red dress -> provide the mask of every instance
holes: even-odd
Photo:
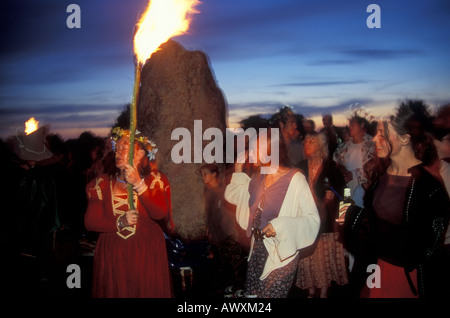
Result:
[[[118,180],[107,175],[103,175],[91,182],[86,188],[89,200],[87,211],[85,217],[86,230],[99,232],[94,259],[92,297],[135,298],[141,297],[150,298],[167,298],[172,296],[172,289],[170,276],[164,235],[160,225],[154,221],[162,219],[169,213],[170,201],[170,194],[169,183],[166,177],[158,172],[153,172],[144,179],[149,188],[145,192],[138,196],[134,194],[135,206],[139,213],[139,219],[137,225],[119,230],[117,223],[118,218],[129,209],[127,194],[115,195],[113,190]]]

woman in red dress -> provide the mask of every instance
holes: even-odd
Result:
[[[118,129],[114,129],[113,145],[116,155],[115,164],[118,170],[115,175],[102,175],[91,182],[86,188],[89,200],[87,211],[85,217],[86,230],[99,232],[94,259],[92,297],[135,298],[141,297],[150,298],[167,298],[172,296],[172,290],[164,234],[158,222],[169,216],[170,204],[170,191],[168,178],[156,170],[152,170],[149,161],[154,158],[156,150],[153,143],[144,137],[139,137],[137,132],[135,139],[134,162],[133,166],[128,164],[129,142],[129,131]],[[127,188],[128,182],[133,186],[134,210],[129,207]]]

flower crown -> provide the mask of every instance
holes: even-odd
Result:
[[[158,150],[158,148],[156,148],[156,144],[151,140],[146,137],[141,135],[141,132],[136,129],[135,134],[135,141],[139,142],[142,147],[148,152],[147,157],[148,155],[149,160],[153,160],[156,158],[156,154]],[[112,128],[111,135],[112,148],[115,152],[115,145],[118,139],[119,140],[122,136],[129,137],[130,135],[130,130],[123,129],[119,127]]]
[[[357,117],[362,118],[370,122],[375,118],[374,116],[370,114],[370,112],[365,106],[361,106],[357,103],[353,104],[351,104],[349,108],[352,113],[351,117]]]

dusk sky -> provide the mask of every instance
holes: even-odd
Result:
[[[189,50],[202,50],[208,57],[218,85],[222,90],[228,103],[230,127],[251,115],[273,113],[283,105],[291,105],[296,112],[315,119],[319,126],[322,113],[332,111],[336,124],[345,123],[352,105],[364,106],[375,116],[390,114],[402,99],[422,99],[433,107],[450,102],[450,2],[446,0],[411,1],[389,0],[200,0],[188,34],[173,38]],[[76,138],[85,130],[104,136],[127,103],[131,101],[134,76],[134,67],[132,37],[135,23],[147,4],[147,0],[2,0],[0,6],[1,43],[0,58],[0,139],[13,135],[16,129],[23,130],[25,121],[33,115],[42,124],[49,124],[53,133],[58,133],[64,138]],[[66,24],[68,5],[74,3],[81,7],[81,28],[69,29]],[[368,28],[366,21],[370,14],[366,11],[368,4],[378,4],[381,10],[381,28]]]

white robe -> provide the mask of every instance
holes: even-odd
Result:
[[[272,238],[268,238],[264,237],[264,244],[268,252],[268,257],[262,274],[260,278],[262,280],[266,278],[273,270],[285,266],[294,259],[300,249],[307,247],[313,244],[317,236],[320,225],[320,219],[316,205],[305,177],[302,173],[296,171],[291,180],[288,189],[280,210],[278,217],[270,221],[276,232],[276,236]],[[245,230],[249,227],[249,184],[251,179],[246,173],[234,173],[225,191],[225,199],[236,206],[236,219],[240,226]],[[249,257],[250,259],[253,247],[253,238]]]

